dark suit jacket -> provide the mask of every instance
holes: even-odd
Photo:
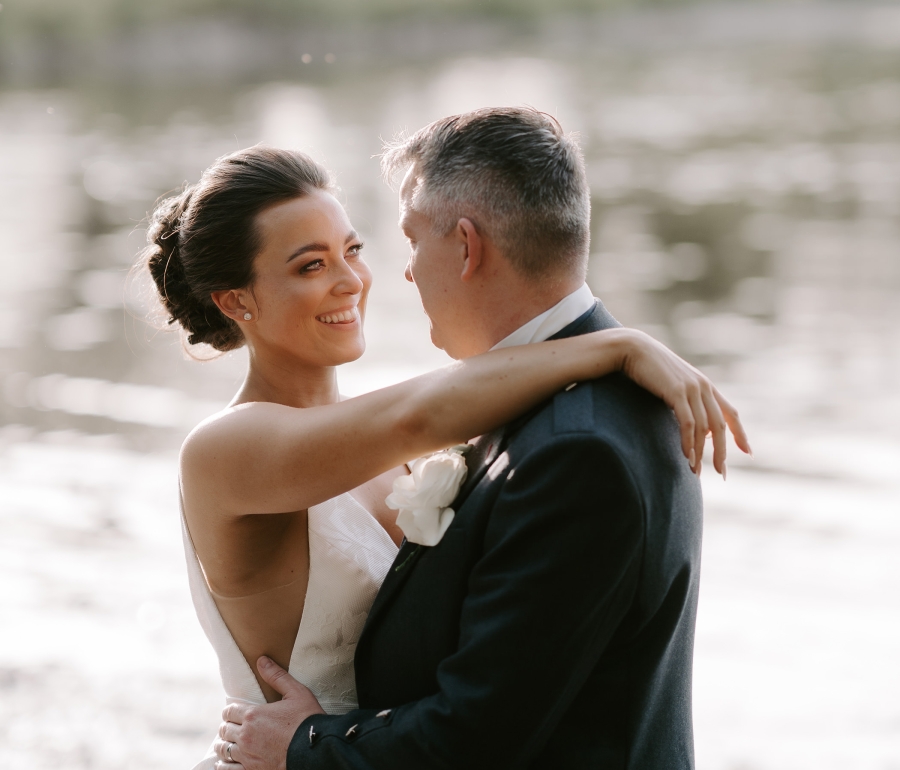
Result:
[[[419,769],[434,768],[587,768],[653,770],[693,768],[691,669],[699,571],[702,506],[700,487],[681,451],[677,422],[663,403],[618,373],[560,392],[531,413],[480,441],[470,457],[470,475],[456,503],[456,517],[440,543],[432,548],[404,544],[375,601],[357,648],[355,662],[360,708],[343,716],[312,716],[301,725],[289,748],[287,768]],[[570,336],[619,325],[600,303],[557,336]]]

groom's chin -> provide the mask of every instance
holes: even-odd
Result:
[[[478,349],[473,343],[473,339],[464,335],[451,335],[449,339],[435,330],[434,325],[431,328],[431,340],[434,346],[443,351],[452,359],[459,361],[483,352],[487,352],[488,348]]]
[[[430,330],[430,336],[432,344],[437,348],[444,351],[444,347],[435,331],[433,327]]]
[[[458,360],[459,356],[455,355],[447,346],[433,325],[430,326],[430,337],[433,345],[437,348],[447,353],[450,357]]]

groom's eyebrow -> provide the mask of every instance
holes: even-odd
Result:
[[[297,257],[309,252],[326,252],[331,249],[327,244],[320,242],[313,242],[300,247],[296,250],[287,258],[286,263],[288,263]],[[344,243],[345,245],[351,241],[359,239],[357,232],[352,229],[345,239]]]

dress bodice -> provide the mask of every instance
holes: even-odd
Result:
[[[351,494],[344,494],[308,509],[309,549],[309,577],[303,613],[291,654],[289,672],[315,694],[327,714],[343,714],[357,707],[353,662],[356,645],[372,603],[398,549],[382,526]],[[265,699],[254,674],[228,629],[216,605],[195,550],[182,512],[182,524],[191,595],[200,623],[217,655],[227,702],[265,703]],[[195,770],[214,766],[215,757],[208,756]]]

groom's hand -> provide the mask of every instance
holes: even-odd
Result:
[[[219,759],[215,766],[219,770],[285,770],[288,746],[297,728],[308,716],[324,713],[313,693],[272,660],[264,656],[256,662],[262,679],[283,696],[281,701],[262,705],[230,704],[223,711],[223,720],[215,746],[215,751]]]

